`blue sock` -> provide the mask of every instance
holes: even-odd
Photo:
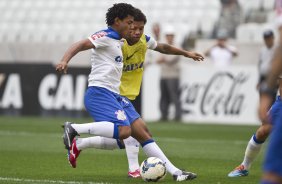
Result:
[[[260,144],[264,143],[264,141],[260,141],[256,138],[256,134],[254,134],[253,137],[254,142],[258,143],[256,144]]]

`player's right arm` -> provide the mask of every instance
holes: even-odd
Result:
[[[67,50],[64,55],[59,64],[56,65],[56,71],[64,73],[67,73],[67,66],[69,62],[78,52],[90,49],[95,47],[92,42],[88,39],[84,39],[84,40],[79,41],[71,45]]]

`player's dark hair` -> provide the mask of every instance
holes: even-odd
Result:
[[[134,21],[143,21],[144,23],[145,25],[147,21],[147,19],[145,15],[141,10],[136,8],[135,11]]]
[[[106,14],[106,22],[108,26],[110,26],[114,24],[115,18],[118,18],[122,20],[126,18],[128,15],[135,16],[135,9],[131,4],[123,3],[116,3],[118,4],[114,4],[111,8],[109,8],[107,13]]]

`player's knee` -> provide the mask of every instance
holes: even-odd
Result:
[[[265,141],[269,135],[271,131],[271,125],[264,125],[260,127],[256,133],[256,138],[261,141]]]
[[[129,126],[120,126],[119,129],[119,139],[124,139],[128,138],[131,134],[131,127]]]

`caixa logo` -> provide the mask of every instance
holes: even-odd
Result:
[[[117,56],[115,59],[116,62],[121,63],[122,61],[122,57],[121,56]]]

